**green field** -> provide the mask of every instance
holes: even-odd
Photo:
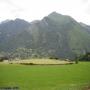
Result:
[[[19,90],[89,90],[85,88],[87,88],[87,86],[90,86],[90,62],[80,62],[79,64],[65,65],[28,65],[12,64],[0,64],[0,87],[17,87],[15,86],[19,87]]]

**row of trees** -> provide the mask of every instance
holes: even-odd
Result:
[[[85,53],[87,54],[81,55],[78,59],[81,61],[90,61],[90,52]]]
[[[90,52],[87,52],[83,55],[78,56],[75,58],[75,62],[77,65],[79,61],[90,61]]]

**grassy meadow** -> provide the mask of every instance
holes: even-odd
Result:
[[[79,64],[63,65],[26,65],[16,64],[0,63],[0,87],[19,87],[19,90],[90,90],[88,89],[87,89],[90,84],[90,62],[79,62]]]

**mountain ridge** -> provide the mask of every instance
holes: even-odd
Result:
[[[52,13],[45,17],[41,20],[32,21],[31,23],[30,23],[26,21],[21,19],[17,19],[12,21],[9,21],[5,23],[0,24],[0,52],[3,53],[1,52],[13,53],[12,57],[19,57],[19,56],[24,58],[23,56],[25,56],[25,58],[29,57],[35,57],[33,56],[42,57],[52,57],[65,58],[74,59],[76,56],[81,55],[87,52],[90,52],[90,33],[88,33],[90,29],[86,27],[88,25],[84,26],[80,23],[79,23],[71,17],[66,15],[59,14],[56,12],[52,12]],[[15,55],[16,53],[16,56]]]

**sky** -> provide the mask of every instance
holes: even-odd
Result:
[[[82,22],[86,24],[90,25],[90,0],[0,0],[0,21],[3,21],[7,19],[14,19],[18,18],[25,19],[25,20],[30,22],[34,20],[40,20],[44,17],[51,13],[51,12],[56,11],[56,12],[64,15],[68,15],[72,17],[79,22]]]

